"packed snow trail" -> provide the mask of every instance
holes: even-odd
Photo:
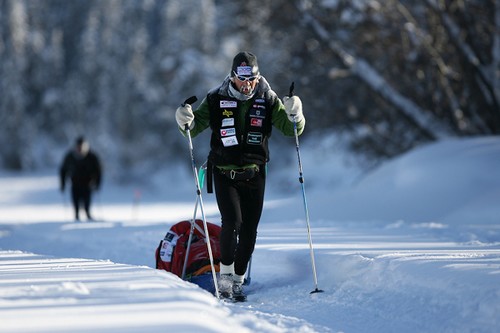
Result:
[[[194,206],[194,194],[190,187],[192,175],[179,173],[179,178],[165,177],[157,182],[165,191],[143,188],[143,200],[136,214],[131,214],[134,188],[107,184],[97,202],[96,213],[103,221],[95,223],[76,223],[68,221],[70,209],[63,206],[55,174],[0,174],[0,248],[4,267],[0,276],[0,322],[17,326],[15,332],[28,331],[32,322],[24,320],[34,314],[34,322],[51,331],[61,322],[82,310],[90,321],[93,308],[101,310],[94,332],[126,332],[142,325],[141,312],[146,319],[153,313],[151,328],[156,332],[160,326],[166,331],[166,322],[155,322],[169,319],[167,309],[184,309],[177,317],[192,318],[200,314],[199,304],[211,306],[207,319],[214,318],[204,328],[226,330],[220,323],[228,321],[230,327],[255,332],[498,332],[500,328],[500,216],[500,137],[489,137],[466,140],[452,140],[421,148],[389,162],[352,186],[341,185],[344,175],[335,176],[335,160],[329,160],[319,145],[304,150],[305,164],[319,287],[326,292],[318,294],[308,294],[314,289],[300,189],[285,194],[272,190],[284,184],[291,187],[284,179],[296,174],[296,164],[271,176],[252,266],[252,282],[248,289],[248,302],[240,304],[224,304],[196,286],[154,269],[154,250],[171,225],[191,216]],[[208,221],[217,223],[220,219],[212,196],[207,196],[206,204]],[[137,324],[123,325],[122,320],[137,318]],[[18,250],[43,255],[39,256],[9,250]]]
[[[326,292],[310,295],[313,288],[307,242],[304,238],[303,223],[295,222],[263,224],[253,259],[252,282],[247,289],[248,302],[231,305],[223,304],[229,312],[237,315],[236,324],[254,330],[252,323],[256,320],[269,323],[269,332],[363,332],[383,331],[388,332],[420,332],[425,331],[458,332],[471,331],[494,332],[500,324],[498,316],[500,309],[500,250],[498,244],[458,243],[441,238],[439,230],[411,225],[349,224],[326,222],[317,223],[316,234],[317,263],[320,286]],[[19,295],[10,297],[10,301],[30,300],[24,304],[29,310],[6,303],[3,295],[10,292],[12,278],[1,274],[0,284],[8,289],[0,289],[3,300],[0,317],[10,308],[6,317],[28,315],[33,308],[32,298],[48,308],[58,307],[64,299],[63,307],[70,305],[76,309],[97,303],[128,312],[124,307],[128,303],[135,313],[146,312],[146,318],[154,302],[174,304],[158,305],[161,316],[165,316],[163,306],[167,308],[178,303],[187,305],[184,311],[196,313],[201,310],[184,297],[194,297],[196,301],[212,307],[214,297],[195,286],[180,280],[171,274],[144,267],[154,263],[154,247],[166,228],[161,225],[138,228],[115,223],[84,223],[25,225],[10,230],[11,236],[2,238],[2,243],[32,251],[36,248],[44,252],[75,257],[111,258],[116,263],[122,255],[142,266],[116,264],[108,260],[64,259],[37,257],[30,259],[28,267],[16,271]],[[36,280],[26,275],[34,265],[45,277],[42,287],[35,284]],[[105,332],[114,332],[121,324],[117,323]],[[9,272],[14,266],[10,262],[2,272]],[[160,290],[141,287],[156,285]],[[214,320],[219,321],[215,311]],[[150,243],[151,249],[143,244]]]

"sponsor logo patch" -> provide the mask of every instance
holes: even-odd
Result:
[[[223,116],[229,117],[233,115],[234,113],[231,111],[229,111],[225,109],[224,110],[222,113]]]
[[[236,108],[237,106],[237,102],[235,101],[231,101],[221,100],[220,103],[220,107],[223,108]]]
[[[262,143],[263,135],[262,133],[250,132],[249,131],[247,138],[247,143],[249,144],[258,145]]]
[[[250,121],[251,126],[258,127],[262,127],[263,123],[263,119],[255,118],[251,118]]]
[[[266,111],[264,108],[263,110],[259,109],[251,109],[250,112],[250,117],[263,118],[265,118],[266,112]]]
[[[235,128],[228,128],[226,129],[221,129],[220,132],[221,137],[234,136],[236,133]]]
[[[242,63],[242,66],[238,66],[236,71],[237,75],[244,76],[251,76],[252,74],[252,67],[250,66],[246,66],[246,63]]]
[[[222,127],[234,126],[234,118],[226,118],[222,120]]]
[[[226,147],[238,145],[238,141],[236,137],[237,136],[231,136],[229,137],[225,137],[221,138],[222,142],[225,148]]]

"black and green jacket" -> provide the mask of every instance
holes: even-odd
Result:
[[[212,131],[211,140],[211,150],[209,154],[209,160],[213,165],[224,168],[237,168],[252,165],[264,165],[269,159],[268,141],[274,126],[286,136],[294,136],[294,125],[288,118],[283,104],[276,94],[270,87],[265,78],[261,77],[254,96],[246,101],[241,101],[229,96],[229,88],[230,80],[228,76],[220,87],[210,91],[195,111],[194,127],[190,130],[192,138],[209,127]],[[297,123],[297,131],[299,135],[304,131],[305,119]]]

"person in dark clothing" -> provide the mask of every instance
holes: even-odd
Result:
[[[301,100],[296,96],[285,96],[282,102],[271,88],[266,79],[260,75],[256,56],[248,52],[240,52],[234,58],[230,73],[219,87],[209,92],[194,113],[189,103],[176,109],[176,120],[182,133],[187,125],[193,137],[209,127],[212,131],[208,161],[212,166],[209,170],[213,175],[217,203],[221,214],[221,235],[220,239],[221,257],[219,290],[222,297],[231,297],[238,301],[246,300],[242,287],[248,263],[254,250],[257,234],[257,229],[263,208],[266,177],[266,164],[269,159],[268,142],[273,126],[287,136],[294,136],[294,122],[296,126],[298,135],[302,133],[305,125]]]
[[[75,215],[75,219],[79,221],[79,211],[82,203],[88,220],[93,220],[90,211],[92,191],[99,190],[101,182],[101,167],[99,158],[90,148],[88,142],[82,137],[78,137],[73,148],[65,155],[59,171],[60,179],[60,190],[64,193],[67,178],[71,178],[71,194]]]

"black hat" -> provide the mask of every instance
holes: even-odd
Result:
[[[254,54],[244,51],[246,52],[241,52],[236,55],[233,60],[232,68],[231,72],[231,76],[239,75],[240,76],[251,76],[258,75],[259,71],[257,62],[257,58]]]
[[[79,138],[78,136],[75,142],[77,146],[81,146],[85,141],[85,138],[83,136],[79,136]]]

